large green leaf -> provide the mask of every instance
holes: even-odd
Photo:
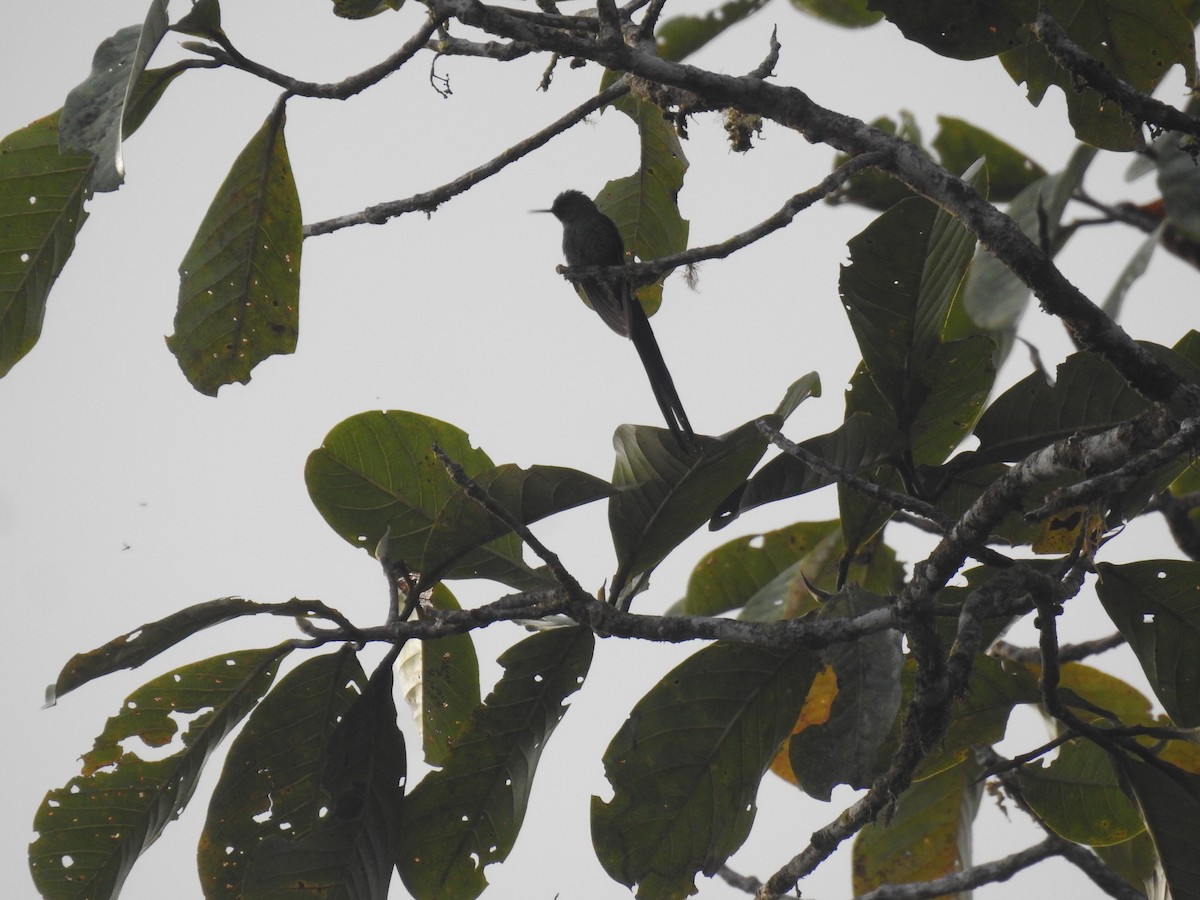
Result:
[[[759,592],[770,587],[782,573],[789,573],[788,584],[795,575],[794,568],[799,561],[823,548],[836,559],[841,553],[840,531],[838,521],[801,522],[776,531],[737,538],[710,552],[697,563],[690,576],[685,595],[670,611],[677,614],[711,616],[744,606],[754,601]],[[781,594],[776,595],[781,607],[788,588],[785,583]]]
[[[975,429],[981,446],[972,458],[973,464],[998,461],[1015,461],[1047,444],[1080,432],[1089,433],[1107,429],[1149,408],[1149,403],[1128,385],[1127,380],[1108,363],[1095,354],[1079,351],[1058,366],[1054,384],[1048,384],[1042,373],[1034,372],[998,397],[982,415]],[[1143,347],[1190,381],[1200,377],[1200,371],[1186,358],[1167,348],[1143,342]]]
[[[200,631],[238,617],[269,612],[276,615],[292,615],[303,618],[313,614],[312,604],[297,600],[270,606],[235,597],[228,597],[193,605],[163,618],[143,625],[93,650],[74,655],[63,668],[54,685],[47,690],[47,700],[51,705],[67,693],[88,682],[125,668],[136,668],[173,646]]]
[[[393,864],[392,850],[405,770],[403,741],[397,727],[390,667],[383,668],[370,686],[353,652],[349,648],[306,660],[289,673],[257,707],[234,742],[212,798],[198,850],[199,873],[207,899],[301,895],[320,885],[324,896],[385,897]]]
[[[799,446],[843,472],[856,474],[901,451],[906,445],[904,436],[897,431],[892,421],[863,413],[851,413],[845,422],[832,432],[802,441]],[[782,453],[758,470],[731,499],[737,507],[715,523],[722,527],[747,510],[825,487],[835,481],[832,476],[814,469],[798,458]]]
[[[1161,874],[1157,872],[1158,858],[1152,839],[1144,827],[1137,836],[1125,842],[1094,848],[1098,856],[1133,887],[1151,897],[1156,896],[1155,887]]]
[[[719,439],[701,438],[701,453],[681,454],[669,432],[663,429],[629,425],[620,426],[614,436],[616,455],[613,484],[618,489],[609,501],[609,521],[619,566],[612,585],[613,597],[620,600],[623,590],[638,576],[649,572],[679,544],[708,520],[716,508],[747,476],[764,452],[768,442],[753,421]]]
[[[975,425],[995,379],[996,369],[994,361],[996,346],[990,337],[978,334],[961,339],[938,344],[917,374],[928,392],[917,410],[909,430],[912,459],[918,465],[935,465],[943,462]]]
[[[701,16],[683,15],[667,20],[660,25],[656,33],[659,55],[664,59],[677,62],[689,56],[731,27],[764,7],[769,0],[727,0],[723,4]]]
[[[1060,746],[1056,759],[1047,767],[1032,765],[1022,767],[1019,772],[1022,795],[1045,825],[1061,836],[1076,843],[1098,846],[1106,846],[1127,841],[1145,829],[1140,815],[1122,788],[1107,753],[1091,741],[1077,740]]]
[[[64,787],[49,791],[33,822],[38,836],[29,849],[30,870],[43,898],[115,898],[137,858],[187,805],[208,756],[268,690],[280,658],[291,649],[287,644],[276,647],[227,653],[185,666],[149,682],[130,694],[83,758],[82,773]],[[165,747],[179,748],[166,755]]]
[[[127,111],[140,79],[151,56],[168,29],[167,0],[152,0],[143,24],[125,27],[102,42],[95,53],[91,75],[70,92],[64,104],[59,135],[60,145],[64,153],[91,153],[97,161],[90,188],[98,193],[117,190],[124,179],[122,144]]]
[[[1054,17],[1074,42],[1112,73],[1140,91],[1150,93],[1173,65],[1182,64],[1188,84],[1196,80],[1195,49],[1192,24],[1179,10],[1174,0],[1040,0],[1039,7]],[[1039,105],[1050,85],[1058,85],[1065,96],[1069,117],[1079,139],[1095,147],[1112,150],[1133,150],[1141,146],[1140,125],[1115,103],[1094,90],[1081,86],[1075,75],[1057,64],[1031,32],[1020,32],[1020,44],[1002,55],[1001,60],[1015,82],[1026,84],[1029,103]]]
[[[401,687],[415,719],[421,737],[426,762],[434,766],[442,765],[468,724],[470,715],[480,703],[480,681],[478,659],[470,633],[461,633],[430,640],[409,640],[402,648],[398,663]],[[458,601],[444,585],[438,584],[430,591],[429,602],[438,610],[459,609]],[[425,606],[420,605],[417,614],[422,618],[426,617]]]
[[[927,0],[915,4],[907,0],[868,0],[867,9],[881,11],[910,40],[923,44],[938,54],[959,59],[975,59],[996,55],[1019,45],[1022,40],[1021,30],[1024,24],[1032,19],[1037,9],[1037,0],[1001,0],[985,3],[964,3],[959,0]]]
[[[304,473],[310,497],[330,526],[347,541],[372,553],[382,548],[391,564],[404,564],[411,572],[426,572],[425,554],[437,515],[460,491],[432,449],[436,444],[472,478],[494,467],[485,452],[471,447],[468,435],[453,425],[414,413],[401,411],[363,412],[338,424],[327,435],[321,447],[310,454]],[[511,533],[489,543],[475,555],[471,572],[459,565],[455,576],[492,578],[519,588],[545,583],[523,562],[521,542]]]
[[[946,338],[959,337],[982,330],[992,336],[1003,351],[1001,358],[1007,355],[1018,323],[1028,304],[1031,293],[1028,287],[1006,266],[981,246],[976,251],[961,295],[952,308]],[[1078,147],[1064,170],[1037,180],[1023,189],[1008,207],[1007,213],[1030,239],[1040,242],[1043,230],[1053,252],[1060,248],[1059,224],[1067,204],[1097,153],[1092,147]]]
[[[1006,202],[1012,200],[1024,189],[1047,174],[1043,168],[1026,155],[988,132],[961,119],[938,115],[939,130],[932,143],[943,167],[952,172],[966,171],[979,157],[986,160],[989,193],[989,199],[995,202]]]
[[[714,874],[745,839],[756,815],[755,798],[762,778],[785,737],[790,733],[820,662],[814,653],[718,642],[697,653],[671,671],[640,700],[603,755],[606,774],[615,792],[611,802],[592,799],[592,835],[598,858],[612,878],[628,886],[638,885],[639,898],[673,898],[693,894],[695,873]]]
[[[832,667],[836,680],[836,693],[825,722],[808,726],[791,737],[788,750],[791,768],[799,786],[812,797],[828,802],[835,785],[847,784],[855,788],[868,788],[880,772],[877,760],[878,748],[889,733],[901,700],[900,673],[903,661],[900,632],[888,630],[862,636],[853,641],[834,645],[821,653],[822,662]],[[821,607],[820,618],[856,616],[888,606],[887,600],[851,585]]]
[[[631,118],[637,126],[639,138],[639,168],[634,174],[607,182],[596,199],[597,205],[617,226],[623,238],[626,251],[639,260],[650,260],[680,252],[687,248],[689,224],[679,213],[677,200],[689,164],[673,124],[666,119],[662,109],[648,100],[630,93],[615,101],[613,107]],[[664,274],[655,283],[638,288],[637,295],[648,315],[652,315],[661,303]],[[611,73],[606,73],[605,81],[613,77]]]
[[[886,821],[878,820],[866,826],[856,837],[853,846],[853,887],[855,894],[866,893],[884,885],[902,885],[912,882],[922,882],[949,875],[972,865],[972,823],[976,815],[983,786],[977,766],[972,764],[945,771],[935,777],[911,785],[898,799],[895,810]]]
[[[998,659],[981,654],[975,657],[967,692],[952,703],[948,728],[938,748],[924,759],[917,771],[917,780],[927,779],[973,758],[971,748],[993,744],[1003,738],[1012,709],[1018,704],[1033,704],[1041,701],[1041,695],[1035,678],[1025,668],[1009,671]],[[881,745],[880,758],[881,765],[889,761],[899,741],[900,729],[898,720],[885,742]],[[902,673],[905,704],[911,698],[916,663],[908,659]]]
[[[1200,900],[1200,855],[1195,851],[1200,844],[1200,776],[1179,770],[1169,774],[1145,762],[1122,756],[1119,760],[1124,775],[1131,786],[1157,851],[1172,900]]]
[[[181,280],[173,333],[166,341],[188,380],[200,392],[214,396],[223,384],[248,382],[252,368],[271,355],[293,353],[297,338],[302,229],[301,209],[284,138],[285,106],[281,100],[236,160],[207,213],[180,267]]]
[[[0,143],[0,265],[0,377],[7,373],[34,345],[40,337],[49,292],[74,248],[75,238],[87,217],[82,205],[89,198],[93,159],[87,154],[60,155],[58,144],[59,113],[54,113],[6,136]]]
[[[895,205],[849,242],[851,263],[842,268],[839,284],[840,294],[870,377],[895,414],[901,430],[908,431],[929,389],[920,376],[940,345],[950,305],[970,261],[975,239],[961,224],[923,198],[910,198]]]
[[[1200,562],[1173,560],[1146,560],[1125,565],[1100,564],[1097,594],[1110,618],[1130,644],[1159,700],[1177,726],[1193,727],[1200,724]]]
[[[529,524],[556,513],[607,497],[616,491],[608,482],[577,470],[562,467],[536,466],[525,469],[509,464],[477,474],[473,479],[491,498],[523,524]],[[448,578],[469,577],[481,565],[488,551],[482,547],[489,542],[508,533],[511,529],[460,488],[446,502],[437,513],[429,533],[422,559],[423,573],[431,577],[435,575]]]
[[[868,0],[791,0],[793,6],[826,22],[848,28],[860,28],[874,24],[882,18],[881,14],[868,11]]]
[[[579,688],[590,666],[595,637],[585,629],[574,627],[541,632],[513,646],[498,658],[505,673],[482,707],[477,709],[440,770],[429,774],[405,799],[397,866],[406,886],[416,898],[473,898],[486,888],[485,866],[506,859],[521,828],[540,755],[567,708],[564,700]]]

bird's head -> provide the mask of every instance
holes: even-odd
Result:
[[[549,209],[541,210],[534,210],[534,212],[548,212],[553,214],[560,222],[564,223],[596,215],[598,210],[594,202],[585,194],[577,190],[567,190],[558,195]]]

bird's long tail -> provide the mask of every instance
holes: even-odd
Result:
[[[670,430],[683,450],[690,451],[696,447],[695,436],[686,414],[647,317],[635,299],[631,305],[630,337],[637,351],[648,376],[655,397]]]

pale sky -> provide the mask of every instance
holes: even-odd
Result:
[[[74,256],[51,293],[42,341],[0,384],[0,556],[13,640],[2,660],[6,817],[0,828],[0,883],[32,897],[25,857],[33,815],[45,792],[78,774],[78,760],[129,691],[162,672],[225,650],[264,646],[293,634],[285,620],[243,621],[204,633],[140,669],[94,682],[41,711],[43,690],[70,656],[192,603],[234,594],[260,601],[319,598],[366,625],[382,621],[387,598],[375,563],[331,532],[306,496],[303,461],[336,423],[365,409],[406,409],[442,418],[466,430],[495,462],[563,464],[609,478],[612,432],[620,422],[658,423],[659,414],[634,352],[585,309],[558,275],[560,228],[550,216],[527,216],[567,187],[591,193],[636,168],[636,138],[628,119],[609,111],[435,212],[311,239],[304,245],[299,352],[261,364],[248,385],[225,387],[216,400],[192,391],[169,352],[179,262],[229,165],[269,112],[279,91],[237,71],[194,71],[178,80],[125,149],[126,185],[94,199]],[[859,359],[835,290],[846,243],[872,219],[865,210],[819,206],[749,251],[702,266],[698,294],[672,278],[654,328],[696,430],[718,434],[773,408],[793,379],[817,369],[825,392],[792,416],[787,433],[799,439],[828,431],[842,419],[842,387]],[[595,91],[600,70],[560,68],[549,95],[535,91],[546,61],[438,60],[454,94],[445,100],[430,88],[428,53],[380,86],[346,103],[298,99],[288,105],[287,140],[307,223],[439,186],[551,121]],[[802,87],[820,104],[866,119],[911,108],[929,140],[939,113],[966,118],[1026,151],[1051,172],[1062,167],[1073,146],[1057,91],[1035,110],[994,59],[968,63],[939,59],[883,24],[862,33],[828,28],[778,1],[691,61],[736,74],[758,65],[776,24],[783,47],[776,81]],[[525,828],[508,862],[488,869],[492,898],[619,898],[629,895],[602,872],[590,847],[588,797],[609,795],[599,757],[634,702],[693,648],[633,644],[601,640],[591,672],[543,757]],[[832,152],[771,124],[748,156],[729,152],[716,114],[696,118],[684,148],[692,163],[680,200],[694,246],[719,240],[758,221],[829,172]],[[107,35],[143,19],[147,0],[51,0],[8,6],[0,33],[1,134],[53,111],[88,71],[94,47]],[[225,30],[245,55],[302,78],[334,81],[383,58],[416,28],[419,4],[363,22],[337,21],[325,2],[262,1],[223,9]],[[767,775],[755,829],[731,866],[766,879],[851,800],[845,788],[823,805]],[[123,898],[200,897],[193,852],[220,761],[213,759],[186,813],[135,866]],[[690,568],[708,550],[734,537],[835,514],[828,490],[750,513],[729,530],[696,535],[662,566],[635,609],[660,612],[682,594]],[[1161,251],[1128,300],[1126,327],[1136,337],[1171,344],[1195,322],[1195,272]],[[587,588],[596,589],[613,570],[605,507],[594,503],[535,529]],[[1059,260],[1068,277],[1099,302],[1141,239],[1125,230],[1085,231]],[[1030,827],[1010,828],[985,799],[975,844],[980,861],[1038,840]],[[1076,871],[1054,862],[988,893],[1008,897],[1088,885]],[[1127,158],[1098,162],[1088,187],[1112,201],[1153,197],[1153,181],[1122,184]],[[1071,350],[1060,326],[1034,308],[1021,327],[1051,367]],[[1063,628],[1067,641],[1109,633],[1090,587],[1069,605]],[[1175,552],[1156,522],[1113,544],[1110,562]],[[848,852],[801,884],[806,896],[848,896]],[[524,634],[514,626],[494,626],[476,639],[485,679],[497,677],[492,658]],[[506,589],[482,583],[452,586],[466,604],[486,602]],[[1042,742],[1039,720],[1026,710],[1012,753]],[[888,532],[910,563],[929,545],[904,528]],[[1026,358],[1015,352],[1001,379],[1009,384],[1029,372]],[[1184,100],[1178,69],[1158,96],[1175,104]],[[1111,652],[1099,662],[1131,678],[1130,657]],[[701,898],[745,896],[702,878]],[[153,64],[176,58],[180,36],[168,34]],[[407,722],[411,781],[421,772],[413,730]]]

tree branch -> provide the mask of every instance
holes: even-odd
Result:
[[[306,225],[303,230],[305,238],[329,233],[351,226],[365,224],[381,224],[402,214],[419,211],[428,213],[436,210],[439,205],[462,193],[549,142],[552,138],[563,132],[603,106],[623,96],[629,89],[624,80],[618,82],[575,108],[540,131],[507,149],[486,163],[435,189],[406,198],[375,205],[358,212]]]
[[[927,900],[974,889],[983,885],[1007,881],[1014,875],[1052,856],[1061,855],[1061,839],[1048,837],[1040,843],[998,860],[979,864],[945,877],[921,883],[885,885],[857,896],[855,900]]]
[[[328,83],[308,82],[294,78],[249,59],[234,47],[223,31],[210,37],[219,47],[190,42],[189,48],[209,56],[223,64],[243,71],[284,88],[290,94],[314,98],[344,100],[357,94],[379,82],[400,68],[419,51],[425,48],[429,39],[443,20],[432,16],[396,52],[378,64],[338,82]]]
[[[1076,78],[1105,97],[1115,102],[1136,121],[1149,124],[1160,130],[1176,131],[1200,137],[1200,118],[1180,111],[1137,89],[1112,73],[1104,63],[1092,56],[1070,39],[1066,32],[1052,16],[1042,10],[1030,27],[1050,55]]]

